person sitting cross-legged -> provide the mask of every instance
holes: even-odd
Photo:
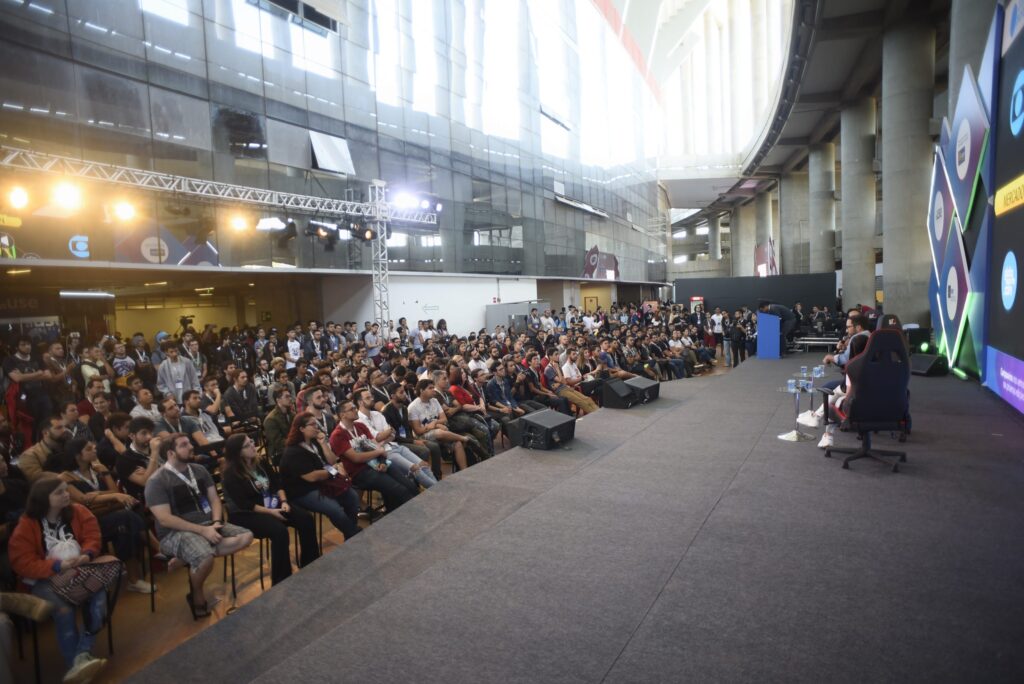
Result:
[[[254,538],[249,530],[223,521],[221,501],[212,478],[207,470],[194,462],[194,449],[188,435],[173,433],[160,440],[158,451],[159,457],[167,462],[147,480],[145,487],[145,500],[156,521],[156,530],[162,552],[176,561],[186,564],[190,569],[190,591],[186,598],[195,619],[210,616],[210,607],[204,591],[204,584],[213,569],[214,557],[229,555],[247,547]]]

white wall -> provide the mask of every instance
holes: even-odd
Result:
[[[393,275],[389,277],[391,318],[397,322],[399,318],[406,317],[411,325],[422,319],[446,319],[450,332],[462,334],[478,330],[485,326],[485,306],[498,302],[507,303],[538,299],[537,280],[529,278],[468,277],[462,276]],[[358,275],[325,276],[323,283],[324,320],[344,321],[349,320],[357,321],[360,325],[373,317],[371,277]]]

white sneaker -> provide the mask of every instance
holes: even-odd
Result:
[[[89,653],[80,653],[75,658],[72,666],[64,676],[62,681],[66,684],[88,684],[105,666],[107,661],[104,659],[96,658]]]
[[[824,411],[825,405],[824,403],[814,410],[813,415],[818,418],[824,418]]]
[[[152,587],[149,582],[143,579],[139,579],[134,582],[126,584],[124,588],[128,591],[145,594],[149,594],[156,591],[159,588],[154,585]]]
[[[821,419],[819,418],[809,411],[806,411],[800,415],[797,420],[798,424],[810,428],[817,428],[821,426]]]
[[[822,436],[822,437],[818,444],[818,448],[825,449],[833,446],[834,442],[834,439],[832,434],[826,431]]]

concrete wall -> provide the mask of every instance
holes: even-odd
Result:
[[[485,307],[496,302],[514,302],[538,299],[537,280],[532,278],[512,278],[410,275],[390,275],[390,317],[396,322],[404,316],[412,326],[420,319],[446,320],[450,332],[462,334],[478,330],[485,326]],[[322,283],[323,318],[338,321],[352,320],[361,323],[373,319],[372,282],[369,276],[355,275],[325,276]]]

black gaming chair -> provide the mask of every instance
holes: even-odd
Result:
[[[841,429],[858,433],[862,439],[859,449],[831,447],[825,449],[825,457],[831,457],[832,452],[850,454],[843,460],[843,468],[848,469],[851,461],[869,457],[891,466],[893,472],[898,472],[898,463],[906,462],[905,452],[871,449],[871,433],[878,431],[903,431],[909,411],[909,399],[908,388],[910,377],[909,352],[900,330],[884,328],[872,333],[864,351],[847,363],[847,373],[854,389],[838,413],[842,419]]]

